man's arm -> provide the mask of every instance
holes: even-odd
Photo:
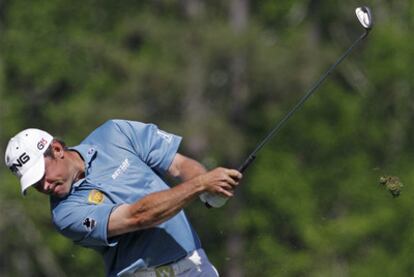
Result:
[[[172,163],[168,171],[168,173],[172,176],[176,178],[180,178],[182,181],[186,181],[191,179],[202,174],[206,173],[207,171],[203,165],[197,161],[188,157],[185,156],[178,153],[177,153],[174,158]]]
[[[186,181],[170,189],[150,194],[132,204],[124,204],[118,207],[111,213],[108,226],[108,237],[114,236],[134,231],[153,227],[172,217],[202,193],[207,192],[222,195],[226,197],[232,197],[234,188],[238,185],[242,176],[241,173],[233,169],[219,168],[206,172],[203,166],[197,162],[184,156],[177,154],[170,167],[169,173]]]

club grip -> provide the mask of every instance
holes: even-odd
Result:
[[[251,163],[255,160],[256,156],[254,155],[250,155],[239,168],[239,172],[244,173],[244,172]]]

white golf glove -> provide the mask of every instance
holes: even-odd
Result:
[[[201,201],[207,205],[208,206],[216,208],[222,207],[227,201],[228,199],[227,197],[221,196],[207,192],[204,192],[199,196]]]

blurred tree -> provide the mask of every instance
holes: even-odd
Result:
[[[3,205],[0,207],[3,214],[0,227],[0,234],[2,238],[10,238],[3,241],[0,251],[1,258],[0,273],[3,276],[32,276],[34,272],[38,272],[38,275],[45,276],[67,276],[57,262],[54,255],[49,248],[44,247],[44,242],[42,241],[40,232],[34,225],[31,219],[27,217],[20,204],[9,201],[2,201]]]
[[[234,34],[235,40],[235,50],[229,58],[229,74],[231,82],[229,92],[231,100],[229,115],[230,123],[235,128],[237,133],[240,134],[239,130],[244,126],[246,110],[249,92],[246,75],[247,73],[247,50],[243,44],[237,42],[241,40],[242,36],[247,32],[250,9],[250,1],[246,0],[233,0],[229,2],[229,12],[230,28]],[[245,276],[243,268],[245,248],[245,241],[244,230],[239,226],[233,226],[227,230],[228,235],[226,241],[226,254],[231,258],[226,265],[225,272],[226,276],[240,277]],[[237,218],[241,216],[241,212],[243,208],[243,204],[242,189],[238,191],[237,198],[229,204],[226,215],[229,218]],[[229,153],[227,158],[230,165],[237,165],[241,159],[241,151]]]

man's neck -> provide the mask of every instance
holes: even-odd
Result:
[[[68,152],[68,156],[71,160],[74,166],[77,173],[75,181],[77,181],[85,177],[85,164],[81,154],[74,150],[70,150],[66,152]]]

